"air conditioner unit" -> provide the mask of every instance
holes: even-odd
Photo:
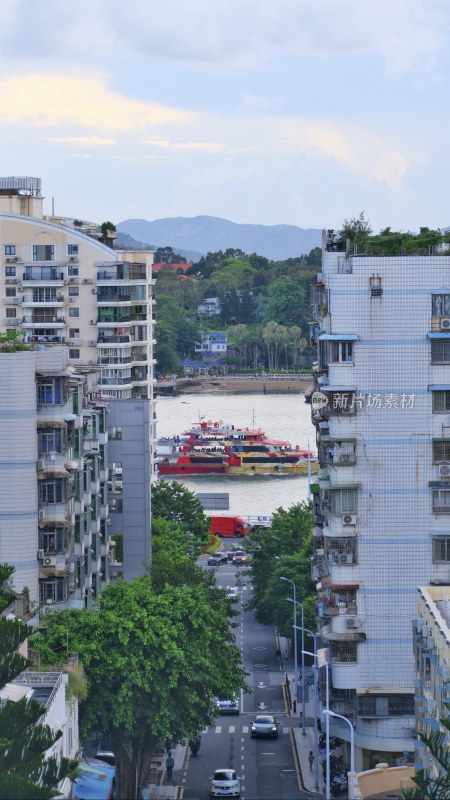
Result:
[[[350,514],[344,514],[342,517],[342,521],[343,525],[356,525],[356,515]]]
[[[42,520],[45,518],[45,512],[42,508],[38,513],[38,517],[41,521]]]
[[[69,283],[74,283],[76,282],[76,278],[74,277],[69,277]]]
[[[91,319],[90,324],[95,325],[97,325],[97,320],[92,320]]]
[[[441,331],[442,330],[450,330],[450,318],[442,318],[440,322]]]
[[[13,263],[15,262],[15,258],[13,257],[6,257],[5,260],[6,263]]]
[[[359,620],[355,617],[350,617],[346,619],[345,623],[347,628],[354,628],[359,626]]]
[[[49,567],[52,566],[56,566],[56,556],[45,556],[43,559],[43,566]]]
[[[44,556],[44,549],[39,549],[38,552],[38,558],[39,560],[43,560]]]
[[[347,559],[347,555],[345,553],[341,553],[340,555],[339,553],[339,563],[348,563]]]
[[[92,288],[91,291],[93,294],[97,294],[97,290],[96,288]]]
[[[9,318],[7,324],[18,325],[22,323],[22,320],[14,318],[10,319]]]
[[[320,556],[324,556],[325,551],[324,551],[323,547],[322,549],[316,549],[315,554],[320,557]]]
[[[450,477],[450,463],[441,463],[440,465],[439,463],[438,471],[439,477],[447,478]]]
[[[54,602],[55,601],[51,598],[47,598],[46,600],[46,604],[48,605],[52,605]]]
[[[43,459],[38,459],[37,464],[37,470],[40,471],[44,470],[45,465]]]

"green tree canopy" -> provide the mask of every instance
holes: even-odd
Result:
[[[100,598],[98,611],[70,611],[50,616],[43,646],[47,656],[56,658],[67,639],[71,650],[77,651],[83,664],[89,687],[88,702],[84,705],[83,728],[85,732],[96,730],[110,740],[116,757],[117,796],[123,798],[134,797],[149,780],[152,754],[160,741],[167,737],[177,741],[190,737],[213,721],[213,697],[223,694],[232,696],[245,686],[245,675],[240,665],[240,653],[229,626],[228,614],[231,607],[220,590],[210,591],[208,586],[200,582],[182,586],[165,586],[163,591],[155,592],[151,576],[143,576],[128,583],[121,581],[106,588]]]
[[[194,548],[198,548],[207,543],[209,535],[209,524],[201,503],[197,496],[177,481],[169,481],[159,480],[152,483],[152,517],[159,517],[165,520],[174,522],[178,525],[187,533]]]

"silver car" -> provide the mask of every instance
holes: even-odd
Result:
[[[251,736],[255,738],[259,736],[263,737],[278,738],[278,723],[273,715],[257,715],[251,725]]]
[[[212,797],[240,797],[240,779],[234,770],[226,768],[227,769],[216,769],[213,776],[210,780],[211,782],[210,795]]]

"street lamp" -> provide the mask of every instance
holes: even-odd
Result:
[[[349,725],[350,731],[350,785],[349,800],[354,800],[355,796],[354,774],[355,772],[355,754],[354,729],[351,720],[344,716],[336,713],[329,709],[324,711],[325,715],[338,718],[345,721]]]
[[[286,599],[294,603],[294,609],[296,604],[299,605],[301,609],[301,632],[302,630],[301,643],[302,650],[301,659],[301,667],[302,675],[301,679],[302,695],[302,735],[306,735],[305,723],[306,711],[305,688],[305,659],[303,650],[305,646],[304,639],[304,608],[302,604],[294,599],[290,598]],[[296,619],[294,619],[294,637],[295,633]]]
[[[315,652],[313,653],[305,650],[305,653],[315,658],[317,663],[317,668],[324,665],[326,669],[326,695],[325,700],[326,704],[326,708],[324,712],[326,715],[326,772],[325,781],[326,785],[325,790],[325,800],[331,800],[330,795],[330,747],[329,724],[329,663],[318,655],[315,646],[314,648]],[[316,643],[316,638],[313,639],[316,646]]]
[[[319,789],[319,763],[318,728],[318,685],[316,677],[317,673],[316,658],[317,660],[317,641],[318,635],[306,628],[302,627],[302,632],[305,633],[305,632],[313,637],[313,641],[314,653],[310,654],[314,657],[315,692],[314,715],[314,726],[315,774],[315,788],[317,792]],[[303,662],[304,664],[304,656],[307,652],[302,649],[302,654]],[[305,685],[303,682],[303,693],[305,689]]]
[[[298,688],[298,675],[297,652],[297,623],[296,608],[297,604],[296,595],[296,588],[295,584],[293,580],[283,576],[280,576],[280,580],[291,583],[293,588],[294,612],[294,693],[295,699],[297,702]]]

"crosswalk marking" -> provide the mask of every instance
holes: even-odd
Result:
[[[222,731],[222,727],[220,726],[216,726],[215,729],[215,733],[219,733],[219,735]]]
[[[244,725],[241,730],[238,726],[232,725],[228,725],[228,733],[233,734],[237,733],[248,734],[250,729],[248,725]],[[214,732],[218,734],[222,734],[222,727],[223,726],[219,725],[215,727]],[[280,733],[285,734],[289,734],[289,727],[283,727],[280,731]],[[226,727],[224,727],[224,732],[226,732]]]
[[[229,729],[229,733],[235,733],[235,726],[230,726]]]
[[[247,726],[243,726],[242,732],[244,733],[248,733],[249,731],[249,727]]]

